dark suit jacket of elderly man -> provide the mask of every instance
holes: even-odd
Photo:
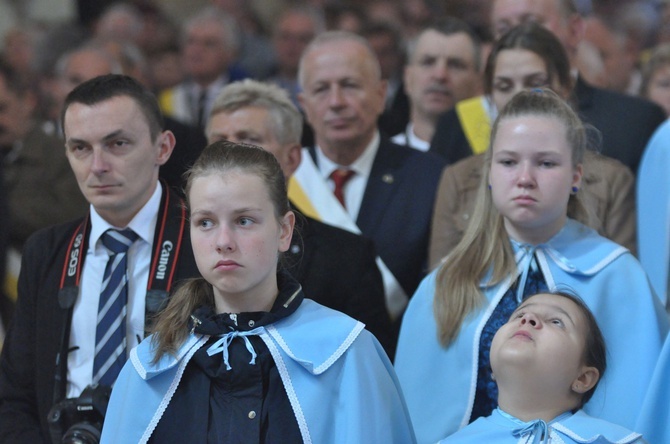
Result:
[[[445,161],[436,155],[397,145],[382,136],[379,147],[372,166],[361,204],[356,223],[364,236],[372,240],[378,254],[407,294],[410,298],[427,272],[427,262],[430,225],[437,188]],[[317,162],[313,146],[310,150],[313,160]]]
[[[305,296],[325,306],[342,312],[364,323],[366,327],[379,341],[391,359],[394,355],[397,338],[397,333],[393,328],[385,303],[383,280],[376,263],[376,253],[372,241],[364,237],[324,223],[299,213],[294,208],[294,212],[298,213],[290,248],[284,255],[282,262],[293,276],[302,286]]]

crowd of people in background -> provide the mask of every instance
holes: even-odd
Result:
[[[392,399],[387,407],[374,391],[347,400],[355,411],[366,396],[375,406],[375,414],[394,415],[389,427],[365,428],[374,415],[343,415],[335,422],[356,423],[350,434],[334,432],[317,417],[304,418],[291,391],[265,393],[281,413],[275,417],[270,407],[247,412],[249,421],[262,414],[261,442],[284,429],[276,419],[289,420],[288,436],[308,442],[351,442],[383,433],[390,442],[435,442],[463,429],[457,439],[494,424],[514,424],[513,436],[576,438],[564,426],[589,433],[612,422],[618,442],[640,442],[635,430],[652,443],[670,441],[670,403],[660,395],[670,391],[664,373],[669,366],[670,212],[670,0],[321,0],[164,2],[159,0],[71,1],[64,16],[49,20],[33,6],[11,1],[0,6],[0,190],[0,336],[8,335],[0,363],[0,416],[0,439],[55,436],[46,416],[56,402],[77,397],[93,383],[115,380],[133,347],[140,378],[125,367],[124,390],[144,389],[145,371],[162,373],[161,358],[234,331],[227,341],[177,359],[190,386],[227,372],[223,366],[210,376],[205,355],[219,346],[237,367],[257,353],[269,383],[303,378],[294,350],[304,347],[306,357],[343,370],[351,391],[372,374],[383,379],[378,388]],[[250,201],[268,191],[272,199],[257,206],[278,217],[279,241],[258,254],[282,258],[280,266],[261,267],[274,294],[266,305],[226,308],[250,324],[238,330],[237,316],[214,327],[172,307],[183,331],[174,333],[166,324],[153,331],[155,315],[164,309],[173,282],[202,275],[201,283],[182,291],[184,301],[209,285],[214,295],[206,304],[209,317],[229,295],[201,266],[206,249],[193,225],[174,228],[179,244],[167,285],[155,291],[154,277],[164,240],[162,228],[186,217],[193,200],[213,214],[228,204],[207,191],[215,185],[236,199],[244,187],[231,185],[229,176],[249,184]],[[519,362],[496,356],[496,332],[518,323],[538,330],[555,322],[541,317],[558,306],[575,331],[597,331],[608,360],[592,364],[550,395],[569,400],[543,417],[530,418],[508,386],[521,387],[533,378],[519,378]],[[96,332],[97,301],[81,303],[68,284],[98,292],[107,256],[103,227],[117,229],[128,259],[127,341],[100,370]],[[149,442],[179,433],[231,439],[237,436],[202,422],[180,430],[168,420],[185,409],[175,402]],[[333,330],[313,343],[281,338],[305,327],[285,327],[284,320],[314,317]],[[304,296],[363,323],[372,335],[358,336],[362,327],[319,307],[298,310]],[[530,300],[561,299],[549,309],[515,315]],[[116,391],[114,420],[126,429],[136,418],[115,415],[130,401]],[[105,197],[111,182],[129,186],[120,204]],[[156,398],[156,418],[132,433],[151,435],[165,408]],[[308,377],[296,397],[319,404]],[[263,159],[245,151],[246,144],[259,146],[273,155]],[[192,402],[197,392],[179,388],[178,401]],[[373,355],[370,368],[357,360],[361,349]],[[218,395],[211,395],[213,414],[224,414]],[[332,356],[318,350],[321,339],[334,347]],[[560,372],[555,368],[538,379],[538,387]],[[578,339],[580,350],[602,346]],[[227,146],[235,156],[221,164]],[[550,204],[523,212],[545,198]],[[244,422],[246,411],[226,421]],[[137,146],[143,153],[124,157]],[[267,317],[245,315],[266,310]]]

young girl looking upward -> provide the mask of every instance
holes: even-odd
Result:
[[[453,433],[479,417],[490,415],[497,405],[497,388],[491,376],[489,351],[494,334],[528,295],[564,286],[584,295],[585,301],[598,320],[611,352],[611,370],[585,407],[586,413],[632,428],[668,328],[668,320],[639,263],[628,250],[600,236],[592,229],[577,221],[585,215],[579,191],[583,175],[582,160],[586,143],[584,127],[570,106],[551,90],[520,91],[500,112],[492,128],[490,147],[486,154],[474,212],[462,239],[436,271],[426,277],[414,295],[403,318],[395,364],[419,443],[433,443]]]
[[[491,444],[544,442],[621,444],[642,443],[641,435],[603,420],[587,415],[581,408],[592,395],[606,368],[606,349],[604,339],[596,321],[589,309],[580,299],[565,292],[530,295],[513,313],[509,320],[495,334],[490,351],[491,365],[499,391],[499,407],[489,416],[481,418],[440,442],[446,444],[487,443]]]
[[[414,438],[402,396],[388,358],[376,339],[357,321],[305,298],[300,286],[289,274],[278,269],[278,256],[289,248],[295,217],[288,205],[284,175],[273,155],[257,147],[218,141],[206,148],[189,172],[186,190],[190,213],[190,233],[195,260],[203,278],[192,280],[177,290],[157,320],[155,333],[133,350],[113,389],[103,430],[102,443],[172,442],[325,443],[375,442],[412,443]]]

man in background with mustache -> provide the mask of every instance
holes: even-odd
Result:
[[[438,118],[443,113],[453,108],[457,102],[481,94],[481,60],[479,39],[465,22],[452,17],[445,17],[428,26],[420,33],[413,48],[410,48],[409,59],[404,71],[404,79],[405,89],[410,101],[410,121],[405,130],[392,138],[393,142],[423,151],[428,151]]]

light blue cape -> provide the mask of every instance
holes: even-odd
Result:
[[[305,443],[349,443],[378,442],[403,444],[415,442],[409,416],[393,369],[384,351],[372,334],[365,330],[360,322],[305,298],[293,315],[263,328],[260,336],[268,347],[275,361]],[[154,352],[150,336],[133,350],[114,387],[103,429],[102,443],[114,444],[147,442],[176,390],[184,370],[194,353],[208,341],[208,336],[190,335],[175,356],[166,355],[155,365],[151,364]]]
[[[593,397],[585,406],[586,413],[629,428],[633,428],[655,365],[668,329],[667,316],[638,261],[624,248],[600,236],[593,230],[573,220],[568,220],[563,229],[548,242],[537,247],[536,257],[549,288],[568,288],[580,295],[594,314],[604,335],[608,351],[608,368]],[[468,424],[474,403],[480,333],[495,307],[518,276],[511,276],[498,285],[489,287],[481,285],[487,303],[465,319],[459,335],[449,347],[445,348],[438,341],[437,327],[433,311],[436,271],[426,277],[411,300],[403,319],[395,362],[395,366],[419,443],[434,443]],[[527,263],[529,250],[515,247],[517,264]]]

